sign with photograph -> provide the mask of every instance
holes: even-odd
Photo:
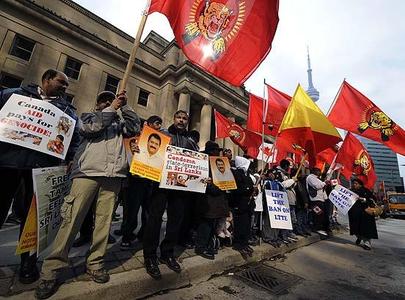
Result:
[[[216,186],[222,190],[233,190],[237,189],[236,183],[233,175],[231,171],[231,167],[229,161],[227,157],[213,156],[209,156],[210,162],[211,171],[213,182]]]
[[[288,193],[275,190],[265,190],[266,196],[267,207],[269,214],[271,228],[286,229],[292,230],[292,223],[289,204],[287,194]]]
[[[166,151],[162,177],[160,183],[160,187],[162,188],[187,191],[194,192],[205,193],[206,189],[206,180],[209,176],[209,168],[208,155],[206,154],[186,149],[168,145]]]
[[[70,144],[74,130],[76,121],[68,115],[52,104],[46,101],[35,99],[20,95],[13,94],[5,104],[0,111],[0,141],[17,145],[54,156],[61,159],[64,159]]]
[[[139,145],[139,153],[134,152],[130,169],[131,174],[135,175],[155,181],[160,182],[165,156],[165,150],[171,139],[168,136],[145,125],[139,138],[138,147]]]

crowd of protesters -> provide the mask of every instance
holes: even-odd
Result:
[[[234,155],[230,149],[223,149],[215,142],[209,140],[201,151],[210,156],[221,156],[229,160],[237,189],[226,191],[220,189],[212,182],[211,175],[206,180],[206,190],[204,194],[159,188],[158,183],[129,173],[123,139],[139,135],[141,128],[140,119],[128,103],[125,91],[116,95],[107,91],[100,93],[95,100],[95,110],[84,113],[78,120],[74,107],[63,98],[68,82],[66,75],[56,70],[48,70],[43,74],[41,86],[33,86],[4,90],[0,94],[0,109],[13,93],[29,96],[47,101],[61,109],[78,121],[65,161],[61,161],[48,155],[18,146],[0,142],[0,188],[4,195],[0,209],[0,226],[4,223],[13,199],[19,209],[15,212],[21,222],[21,235],[33,194],[32,179],[32,168],[66,165],[73,181],[71,191],[65,198],[61,211],[63,221],[52,245],[50,254],[45,258],[40,277],[35,255],[22,254],[19,278],[22,283],[31,283],[42,277],[36,292],[37,298],[44,299],[54,294],[60,284],[58,272],[68,264],[68,255],[71,247],[91,243],[87,258],[87,273],[97,283],[109,282],[109,275],[104,266],[103,260],[108,244],[116,242],[109,233],[118,198],[123,206],[123,218],[121,226],[114,234],[123,237],[119,245],[122,250],[133,249],[142,245],[146,272],[154,279],[161,278],[159,264],[165,264],[175,272],[180,273],[182,269],[175,255],[175,247],[194,249],[196,254],[206,259],[213,260],[222,247],[231,247],[245,258],[251,256],[260,240],[275,247],[296,242],[299,236],[309,236],[316,233],[326,237],[332,234],[331,228],[337,223],[333,217],[334,208],[327,195],[331,190],[330,180],[323,180],[320,169],[299,168],[289,160],[285,159],[265,170],[258,170],[252,159]],[[174,115],[172,124],[167,130],[162,128],[162,117],[150,115],[145,124],[169,136],[172,145],[198,152],[199,132],[188,129],[189,116],[186,111],[179,110]],[[363,243],[364,249],[371,249],[370,238],[377,238],[374,218],[365,212],[370,205],[372,196],[358,179],[354,185],[354,190],[359,192],[364,200],[356,204],[350,216],[352,234],[357,235],[357,244]],[[287,193],[293,230],[271,228],[267,208],[261,213],[255,212],[255,206],[259,203],[266,208],[265,189],[283,191]],[[160,237],[164,212],[167,216],[164,238]],[[132,152],[139,152],[139,146],[135,144],[129,146]],[[23,193],[18,192],[23,184]],[[80,231],[80,238],[74,241]],[[141,214],[141,224],[137,217]]]

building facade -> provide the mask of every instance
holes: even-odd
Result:
[[[125,70],[134,39],[114,26],[72,1],[68,0],[1,0],[0,17],[0,88],[13,87],[34,83],[39,84],[41,75],[46,69],[53,68],[64,72],[68,75],[70,84],[67,91],[67,99],[76,106],[79,114],[94,107],[97,94],[104,90],[110,90],[115,92]],[[134,108],[141,118],[145,119],[154,114],[162,116],[165,127],[172,122],[174,112],[180,109],[188,111],[190,115],[189,129],[199,130],[201,136],[200,147],[204,145],[206,141],[215,138],[213,111],[215,109],[240,124],[246,124],[248,105],[248,95],[244,89],[234,87],[212,76],[189,62],[179,48],[175,41],[168,41],[152,31],[140,45],[134,66],[126,88],[130,105]],[[237,155],[241,150],[228,139],[218,141],[220,145],[232,149]]]
[[[403,180],[400,175],[397,154],[390,149],[384,145],[374,141],[367,139],[363,137],[359,136],[360,141],[363,143],[374,162],[375,168],[376,173],[378,178],[378,182],[384,181],[385,187],[387,191],[403,191]]]

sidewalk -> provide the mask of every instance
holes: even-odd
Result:
[[[118,242],[109,249],[105,258],[106,267],[111,275],[111,280],[106,284],[96,284],[85,273],[85,255],[88,247],[84,246],[73,251],[69,269],[64,272],[66,281],[51,299],[84,299],[89,300],[93,299],[97,300],[114,298],[114,300],[123,299],[134,299],[152,295],[165,290],[178,288],[207,280],[214,274],[220,274],[227,270],[249,263],[256,262],[289,252],[293,250],[320,241],[319,235],[315,234],[308,238],[300,238],[298,242],[277,248],[264,244],[254,247],[254,256],[245,261],[240,254],[230,248],[226,248],[220,251],[215,260],[211,261],[195,255],[193,250],[185,250],[178,253],[183,270],[181,274],[177,274],[161,264],[162,279],[158,281],[152,279],[144,270],[141,244],[138,250],[126,251],[120,251]],[[18,282],[18,264],[0,266],[0,296],[26,300],[34,298],[34,290],[37,283],[30,285],[23,285]],[[118,227],[119,223],[115,223],[113,227]],[[1,260],[4,261],[4,255]]]

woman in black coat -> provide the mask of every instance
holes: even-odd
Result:
[[[355,204],[352,207],[349,212],[350,234],[357,236],[356,245],[360,245],[363,241],[362,247],[367,250],[371,250],[371,239],[378,239],[378,236],[373,208],[375,207],[374,197],[372,193],[369,189],[365,188],[362,181],[358,179],[354,179],[352,182],[352,191],[356,193],[359,197]]]

